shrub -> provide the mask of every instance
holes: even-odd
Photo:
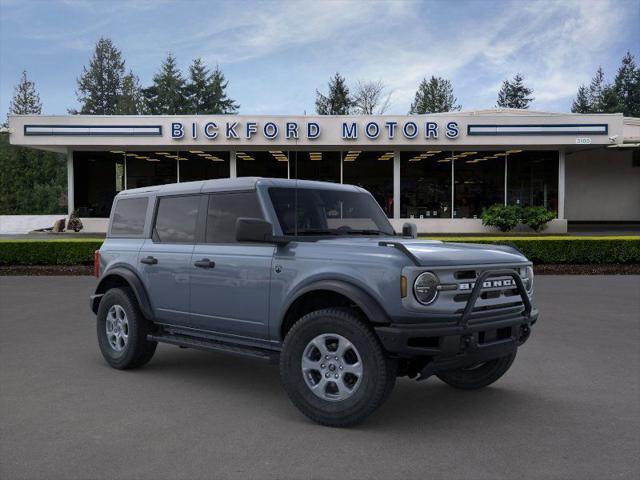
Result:
[[[67,265],[92,264],[94,251],[100,248],[103,239],[65,239],[63,240],[14,240],[0,241],[0,265]]]
[[[521,209],[521,222],[531,228],[536,232],[543,230],[548,222],[556,218],[556,214],[542,206],[538,206],[536,207],[529,207]]]
[[[518,225],[520,218],[520,207],[514,206],[495,205],[483,210],[482,215],[482,225],[498,227],[503,232],[509,231]]]

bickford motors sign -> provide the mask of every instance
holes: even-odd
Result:
[[[318,122],[312,121],[301,122],[295,121],[286,121],[282,122],[268,121],[263,123],[255,121],[228,121],[224,122],[206,121],[179,122],[171,122],[171,138],[175,140],[205,138],[212,141],[221,138],[229,140],[240,139],[250,140],[257,136],[273,141],[280,139],[291,140],[315,140],[321,138],[323,131],[322,127]],[[454,121],[448,121],[443,126],[434,121],[419,121],[409,120],[401,122],[388,120],[390,121],[370,121],[362,123],[354,121],[346,121],[336,122],[334,126],[340,129],[339,135],[342,140],[356,140],[362,136],[372,140],[383,138],[387,140],[393,140],[397,137],[402,137],[409,140],[418,138],[431,139],[438,139],[442,135],[449,139],[454,139],[459,136],[460,130],[458,123]]]

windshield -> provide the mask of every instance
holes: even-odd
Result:
[[[394,235],[395,233],[388,219],[375,200],[368,193],[338,190],[322,189],[270,188],[269,194],[284,235]]]

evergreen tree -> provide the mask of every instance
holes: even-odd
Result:
[[[574,113],[591,113],[591,105],[590,101],[589,92],[585,86],[581,85],[578,90],[576,98],[572,103],[571,112]]]
[[[136,115],[144,113],[144,100],[138,77],[130,71],[130,72],[122,78],[121,92],[117,100],[116,110],[117,114],[128,115]]]
[[[117,113],[117,106],[122,87],[122,82],[125,75],[125,64],[120,50],[116,48],[112,41],[107,38],[100,38],[96,45],[95,50],[88,67],[83,67],[83,73],[77,81],[78,85],[77,98],[81,105],[80,113],[85,114],[112,115]]]
[[[224,74],[217,65],[211,74],[204,64],[201,59],[195,59],[189,69],[190,78],[186,88],[186,94],[190,113],[195,114],[232,114],[237,113],[239,106],[231,99],[227,97],[226,90],[228,83],[225,79]]]
[[[327,97],[316,89],[316,110],[319,115],[346,115],[350,113],[354,105],[354,101],[351,97],[345,79],[337,72],[334,77],[329,80],[329,91]]]
[[[600,65],[597,70],[589,85],[589,100],[591,111],[591,113],[600,113],[604,112],[604,93],[607,86],[605,80],[604,72]]]
[[[640,70],[636,65],[633,55],[629,52],[623,57],[621,65],[618,70],[613,86],[624,116],[629,116],[640,117]]]
[[[42,106],[41,102],[33,81],[28,80],[26,70],[23,70],[19,84],[14,88],[14,95],[10,103],[9,109],[9,113],[18,115],[33,114],[41,114]]]
[[[208,89],[210,93],[209,102],[209,107],[206,113],[219,114],[236,114],[240,106],[236,102],[227,96],[226,91],[228,84],[222,71],[221,71],[217,65],[208,83]]]
[[[453,93],[453,88],[450,81],[440,77],[431,76],[429,80],[425,78],[421,81],[410,109],[409,114],[422,114],[443,112],[456,111],[460,110],[461,106],[456,104],[457,100]]]
[[[512,81],[506,80],[503,82],[502,87],[498,94],[497,106],[504,108],[527,109],[534,98],[530,96],[533,92],[533,90],[525,86],[523,81],[524,79],[520,74],[516,74]]]
[[[159,73],[154,76],[152,86],[142,91],[145,97],[147,110],[152,114],[166,114],[170,115],[188,113],[188,104],[186,96],[186,84],[179,69],[178,69],[175,57],[170,52],[163,62]]]

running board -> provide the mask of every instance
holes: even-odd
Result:
[[[277,363],[279,358],[279,352],[270,350],[257,348],[234,345],[214,340],[198,338],[183,335],[169,334],[164,334],[156,335],[148,334],[146,340],[170,344],[187,348],[192,348],[207,351],[219,352],[262,360],[272,363]]]

